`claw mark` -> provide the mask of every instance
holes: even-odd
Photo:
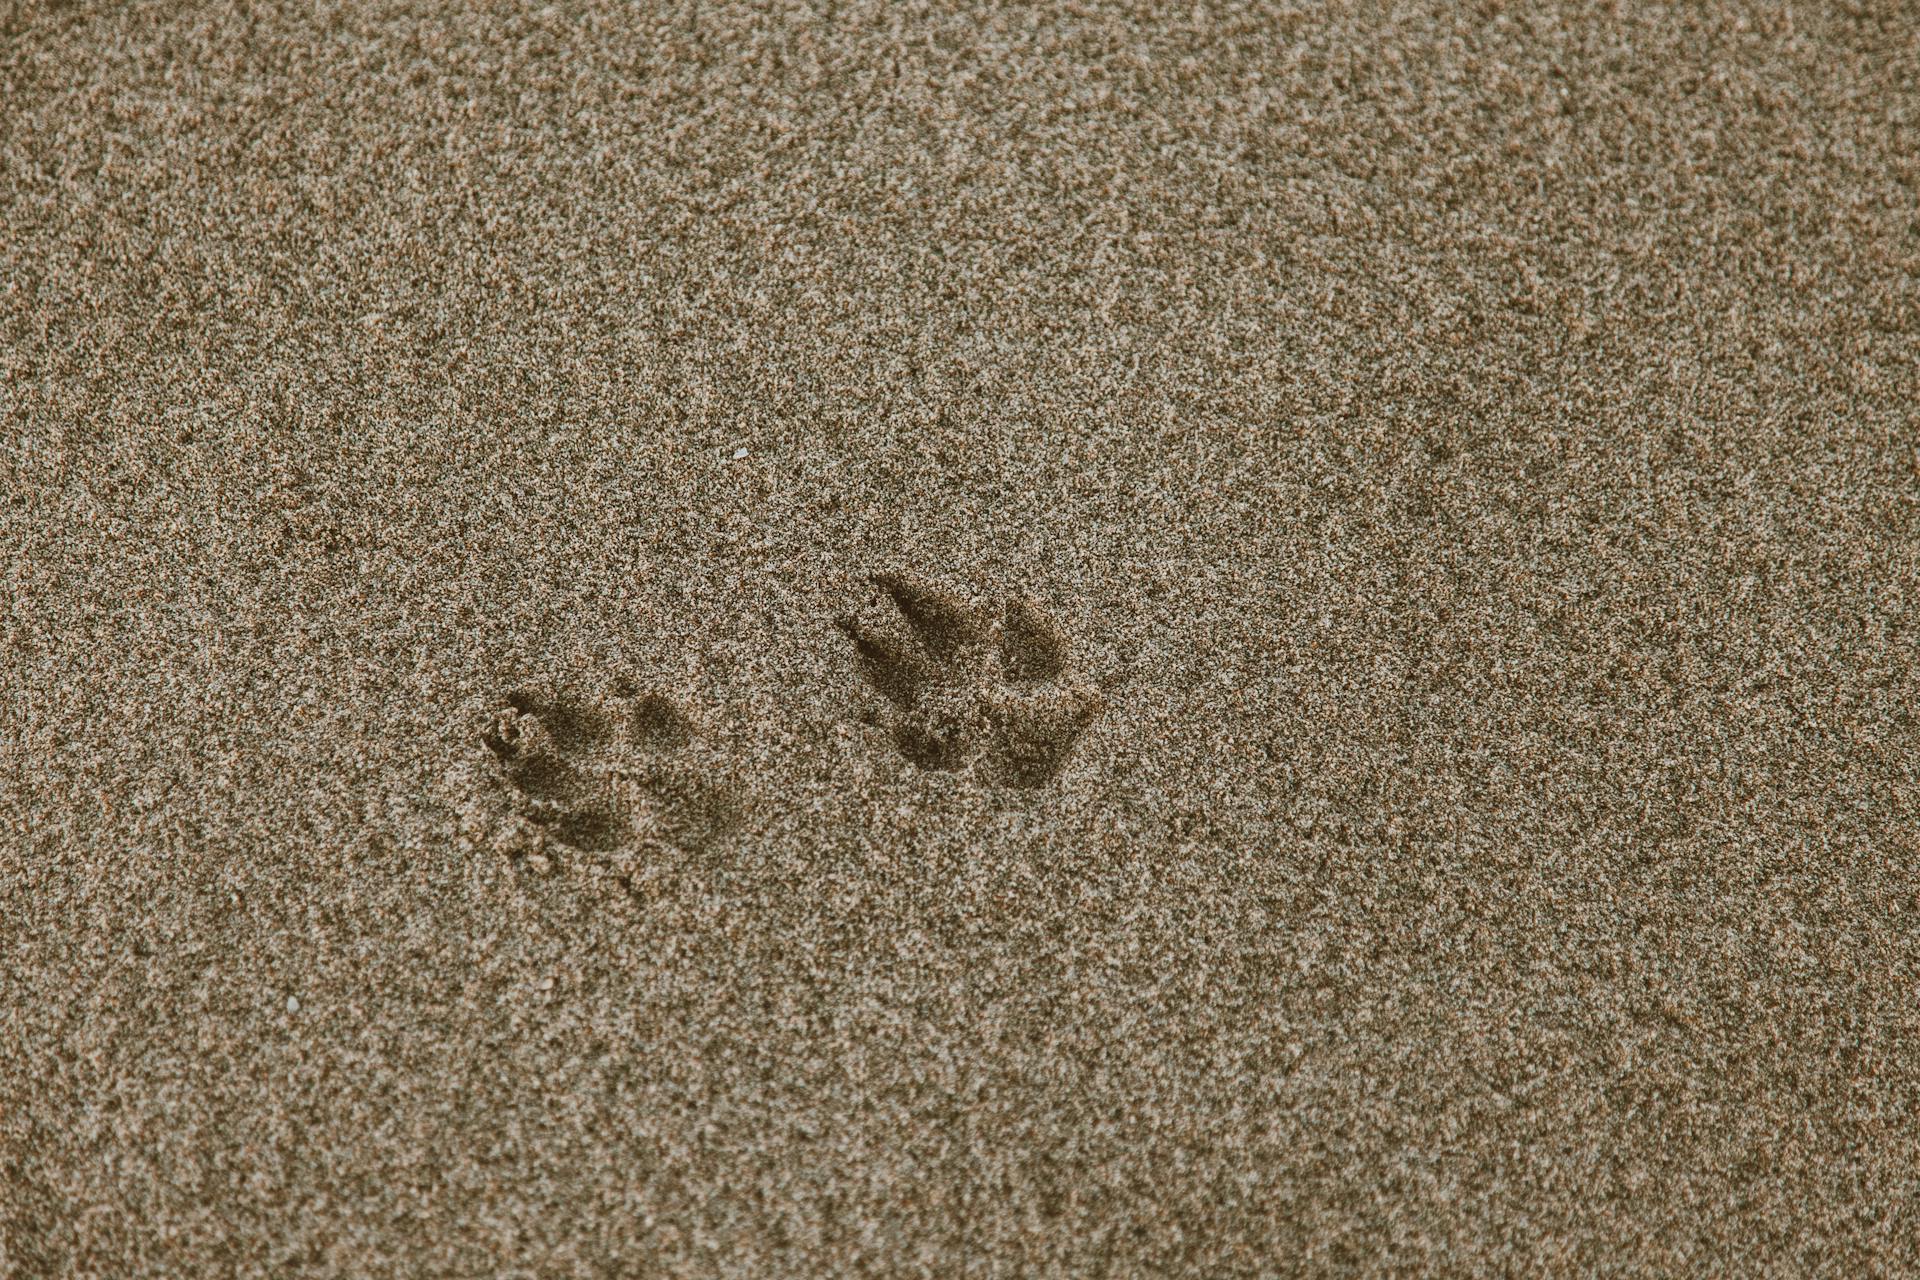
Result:
[[[836,620],[852,640],[863,676],[894,708],[888,726],[900,754],[921,768],[954,772],[977,764],[980,776],[997,786],[1039,787],[1058,775],[1073,747],[1104,705],[1098,691],[1066,679],[1071,647],[1067,635],[1034,599],[1022,595],[1004,602],[996,625],[957,591],[902,572],[887,572],[870,578],[885,600],[878,606]]]
[[[847,616],[838,620],[838,624],[853,641],[867,679],[886,698],[902,710],[913,705],[934,676],[933,668],[905,637],[891,637],[868,628],[858,618]]]
[[[695,737],[694,726],[684,711],[662,695],[650,692],[633,696],[628,723],[633,739],[641,745],[656,749],[676,750],[686,747]]]
[[[977,643],[984,638],[984,628],[959,596],[936,585],[898,573],[873,574],[872,582],[888,595],[929,653],[938,658],[951,658],[961,647]]]
[[[1001,631],[1001,649],[1004,669],[1008,680],[1025,683],[1054,679],[1063,674],[1066,666],[1069,645],[1065,634],[1030,597],[1022,596],[1009,601],[1006,606]]]

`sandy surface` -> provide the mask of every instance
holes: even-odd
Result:
[[[1920,745],[1920,52],[1906,5],[1231,8],[962,11],[947,4],[629,8],[15,3],[0,20],[0,1275],[1911,1275],[1920,1265]]]

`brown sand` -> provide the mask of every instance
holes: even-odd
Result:
[[[993,10],[934,6],[454,7],[14,3],[0,13],[0,1275],[1913,1275],[1920,1266],[1920,854],[1915,722],[1920,528],[1920,23],[1906,4],[1527,6]]]

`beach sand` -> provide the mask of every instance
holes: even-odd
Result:
[[[1920,742],[1920,45],[1905,5],[1340,5],[1321,7],[616,6],[40,4],[0,8],[0,1276],[1908,1275],[1920,1270]]]

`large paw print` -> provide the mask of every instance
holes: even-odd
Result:
[[[869,579],[878,592],[861,609],[837,620],[855,644],[857,659],[869,683],[891,705],[887,725],[901,754],[920,767],[932,770],[976,769],[989,784],[1036,788],[1058,776],[1075,744],[1103,706],[1097,690],[1068,678],[1070,646],[1066,635],[1033,599],[1021,595],[1003,603],[995,616],[951,590],[908,573],[881,573]]]
[[[622,678],[597,698],[548,687],[527,685],[508,694],[490,714],[480,736],[501,795],[505,796],[521,836],[515,850],[548,863],[555,857],[587,858],[630,877],[646,859],[703,850],[738,827],[743,801],[725,766],[704,743],[700,728],[680,703]]]

